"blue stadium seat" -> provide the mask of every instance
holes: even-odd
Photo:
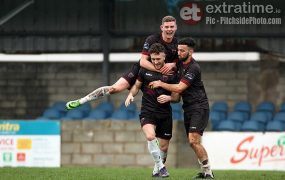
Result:
[[[216,111],[221,113],[222,114],[222,118],[225,119],[227,117],[228,107],[227,103],[223,101],[220,101],[216,102],[212,105],[211,110],[212,111]]]
[[[94,108],[97,110],[99,110],[106,111],[109,116],[111,116],[111,114],[112,114],[114,110],[114,106],[113,103],[105,101],[103,102],[102,102]]]
[[[256,112],[262,111],[273,112],[271,113],[275,112],[275,106],[272,102],[268,101],[264,101],[260,103],[259,103],[256,108]]]
[[[247,120],[243,113],[241,112],[233,112],[229,113],[229,114],[227,119],[238,122],[242,123],[246,120]]]
[[[56,102],[52,105],[52,108],[59,110],[61,112],[67,113],[65,112],[67,112],[65,104],[67,103],[63,101],[58,101]]]
[[[236,103],[234,107],[234,112],[242,112],[247,120],[250,118],[250,113],[251,115],[252,108],[250,103],[246,101],[241,101],[237,103]]]
[[[129,119],[129,115],[128,111],[127,111],[124,109],[119,109],[114,112],[113,113],[111,117],[112,119],[117,120],[128,120]]]
[[[215,102],[212,106],[212,109],[210,110],[215,111],[227,112],[228,110],[228,106],[226,102],[222,101],[217,101],[219,102]]]
[[[46,117],[40,116],[41,117],[37,117],[36,120],[52,120]]]
[[[85,118],[86,116],[85,117],[85,113],[86,112],[82,111],[82,109],[76,108],[77,109],[69,110],[66,115],[66,116],[61,119],[68,120],[80,120]]]
[[[256,112],[266,112],[266,116],[268,117],[268,120],[272,120],[273,116],[273,115],[275,112],[275,106],[272,102],[268,101],[265,101],[261,102],[261,103],[257,105],[256,110]]]
[[[75,109],[82,111],[84,117],[86,117],[90,112],[92,108],[90,104],[91,103],[84,103],[84,104],[80,106],[77,108]]]
[[[270,123],[269,121],[266,127],[266,131],[276,131],[278,132],[285,131],[284,124],[282,122],[278,121],[271,121]]]
[[[279,112],[280,111],[281,112],[285,112],[285,102],[283,102],[280,106]]]
[[[241,112],[231,112],[228,116],[227,121],[233,121],[235,124],[238,130],[239,129],[240,129],[243,123],[246,119],[243,113]]]
[[[264,125],[269,121],[271,120],[269,119],[266,112],[256,112],[252,114],[250,120],[251,121],[256,121]]]
[[[125,103],[124,101],[120,106],[119,108],[122,109],[126,109],[128,111],[135,112],[137,110],[137,106],[135,102],[130,103],[126,108]]]
[[[209,119],[211,123],[212,129],[212,130],[216,130],[217,127],[221,121],[225,120],[224,118],[223,120],[221,113],[216,111],[211,111],[209,115]]]
[[[130,103],[128,107],[126,107],[124,101],[117,110],[126,111],[128,115],[128,119],[131,118],[132,118],[136,115],[137,107],[136,103],[132,102],[131,105]]]
[[[284,123],[285,123],[285,112],[278,112],[280,113],[276,113],[274,116],[273,121],[280,121]]]
[[[44,118],[51,119],[61,119],[63,117],[59,110],[55,109],[48,109],[46,110],[45,110],[42,117]]]
[[[264,127],[259,123],[257,122],[259,121],[245,121],[242,126],[241,129],[241,131],[248,131],[252,132],[253,130],[253,132],[264,131]]]
[[[132,116],[134,117],[129,117],[129,121],[130,120],[138,121],[140,118],[139,119],[140,112],[138,111],[136,111],[134,115]]]
[[[234,111],[248,112],[250,113],[252,109],[251,104],[249,102],[245,101],[241,101],[237,102],[234,106]]]
[[[233,121],[228,120],[226,121],[221,121],[217,127],[216,130],[221,131],[239,131],[239,129]]]
[[[92,110],[89,115],[90,116],[88,116],[84,119],[95,120],[100,120],[108,118],[108,116],[109,116],[107,111],[100,110],[98,109],[94,109],[96,110]]]

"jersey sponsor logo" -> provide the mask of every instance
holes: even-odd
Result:
[[[189,73],[185,74],[185,76],[186,78],[191,80],[194,79],[194,74],[192,73]]]
[[[151,76],[152,78],[152,74],[148,73],[145,73],[146,76]]]

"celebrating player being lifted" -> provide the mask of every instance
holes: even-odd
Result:
[[[140,61],[134,64],[130,70],[126,73],[116,82],[111,86],[107,86],[101,87],[95,90],[86,96],[77,100],[67,102],[66,106],[68,110],[69,109],[73,109],[87,102],[103,97],[107,95],[118,93],[124,91],[122,90],[130,89],[136,81],[140,66],[145,68],[149,70],[160,72],[164,74],[170,74],[172,70],[175,66],[175,62],[178,60],[177,51],[177,40],[174,36],[177,29],[176,20],[173,16],[166,16],[162,19],[162,23],[160,27],[162,33],[155,34],[148,36],[144,44]],[[166,64],[159,70],[155,69],[151,62],[149,62],[149,55],[148,51],[150,46],[155,43],[159,43],[163,45],[166,51],[166,55],[165,60]]]
[[[199,173],[195,178],[200,178],[213,179],[214,177],[212,171],[211,171],[207,153],[205,149],[201,143],[201,137],[203,134],[203,132],[207,125],[209,116],[209,105],[208,100],[201,77],[201,70],[199,65],[193,58],[192,56],[196,42],[191,38],[183,38],[178,43],[178,51],[179,61],[177,65],[179,75],[181,80],[178,84],[171,84],[160,81],[155,81],[148,84],[153,88],[163,88],[169,91],[180,93],[183,99],[184,121],[185,128],[189,143],[194,151],[197,157],[203,172]]]
[[[164,75],[159,72],[151,71],[141,67],[137,79],[135,83],[131,89],[125,103],[126,107],[132,102],[140,89],[141,89],[143,93],[142,100],[141,108],[140,119],[141,126],[147,140],[148,145],[148,149],[155,162],[155,166],[152,175],[154,177],[168,177],[169,175],[163,163],[166,159],[167,152],[170,140],[172,136],[172,112],[170,104],[170,100],[179,100],[179,94],[168,91],[161,88],[153,89],[149,88],[149,83],[156,80],[160,80],[167,83],[173,83],[177,82],[176,75]],[[164,65],[165,53],[165,49],[160,43],[155,43],[150,46],[149,50],[151,61],[153,65],[156,70],[160,70]]]

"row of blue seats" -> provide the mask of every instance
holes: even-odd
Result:
[[[277,109],[273,102],[267,101],[263,101],[256,106],[255,111],[256,112],[261,111],[270,112],[274,113],[278,111],[281,112],[285,112],[285,102],[281,104],[278,110]],[[249,102],[245,101],[239,101],[241,102],[237,102],[234,106],[234,111],[244,112],[249,114],[254,111],[253,110],[252,106]],[[227,103],[223,101],[219,101],[212,104],[211,111],[214,111],[221,112],[226,116],[229,111],[229,108]]]
[[[107,102],[103,102],[98,105],[95,109],[92,109],[90,103],[86,103],[75,109],[67,111],[65,107],[66,102],[56,102],[50,107],[44,111],[42,116],[37,119],[56,119],[67,120],[84,119],[88,119],[95,120],[112,118],[113,119],[123,119],[127,120],[138,119],[139,112],[137,110],[136,104],[132,103],[130,106],[126,107],[122,104],[119,108],[115,109],[115,107],[113,103]]]
[[[138,120],[139,118],[139,112],[135,103],[132,103],[127,107],[122,103],[119,108],[116,109],[112,102],[103,102],[98,105],[93,109],[89,103],[86,103],[79,107],[75,109],[67,111],[65,107],[65,102],[60,101],[55,103],[50,107],[44,111],[41,117],[37,118],[38,119],[55,119],[68,120],[79,119],[100,120],[105,119],[128,120]],[[177,120],[182,120],[182,108],[180,103],[175,103],[177,104],[172,104],[173,114],[173,118]]]
[[[228,112],[228,105],[224,102],[215,102],[211,108],[210,116],[210,120],[212,125],[212,130],[220,130],[243,131],[285,131],[285,103],[282,104],[279,109],[279,112],[275,112],[275,107],[273,103],[266,101],[262,102],[256,106],[255,112],[251,112],[252,110],[250,103],[243,101],[235,104],[233,112]]]
[[[263,124],[257,121],[246,121],[241,124],[242,123],[237,123],[234,121],[221,121],[217,127],[213,130],[220,131],[248,131],[253,132],[251,131],[257,132],[272,131],[277,132],[281,132],[285,131],[285,123],[280,121],[271,121],[266,124]]]

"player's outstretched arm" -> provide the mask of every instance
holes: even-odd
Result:
[[[137,94],[142,85],[142,84],[143,83],[138,80],[136,80],[136,82],[132,87],[125,101],[125,106],[127,107],[132,101],[133,103],[134,98]]]
[[[104,97],[105,96],[110,94],[110,89],[111,91],[112,86],[105,86],[98,88],[89,94],[82,98],[76,100],[70,101],[66,103],[66,108],[69,110],[76,108],[87,102],[100,98]]]

